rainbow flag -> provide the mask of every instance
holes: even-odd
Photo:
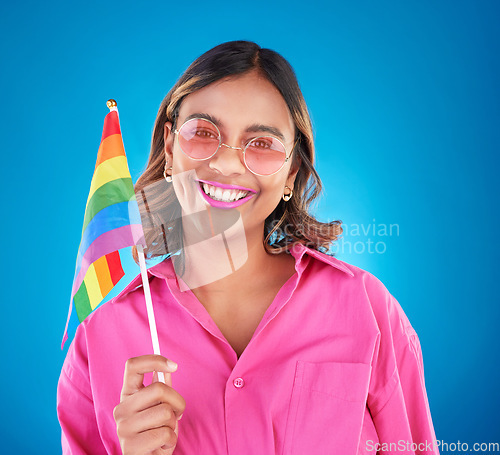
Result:
[[[70,307],[62,344],[63,348],[67,339],[74,334],[78,325],[99,305],[124,274],[118,250],[127,247],[144,243],[144,236],[138,207],[123,145],[116,102],[109,100],[110,111],[105,118],[103,132],[85,211],[81,241],[77,257],[75,275],[72,289]]]

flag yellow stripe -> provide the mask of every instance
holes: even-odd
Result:
[[[100,164],[96,169],[93,177],[87,202],[91,199],[94,193],[105,184],[111,181],[124,178],[131,178],[127,163],[126,157],[122,156],[118,156],[107,160]]]
[[[103,298],[100,288],[94,265],[95,264],[91,264],[85,276],[84,282],[86,287],[91,308],[93,311],[99,304]]]

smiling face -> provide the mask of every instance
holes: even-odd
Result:
[[[239,211],[247,234],[251,232],[259,233],[261,239],[265,220],[275,209],[284,193],[288,193],[284,186],[292,188],[298,169],[291,168],[293,160],[289,159],[279,171],[273,175],[263,176],[256,175],[248,170],[244,163],[243,151],[231,147],[243,147],[257,136],[269,136],[279,139],[285,147],[288,157],[294,145],[295,126],[286,103],[276,87],[258,72],[254,71],[242,75],[218,81],[188,95],[183,101],[179,110],[177,128],[181,127],[186,120],[194,116],[209,118],[215,123],[221,134],[223,143],[229,145],[220,147],[215,155],[208,159],[199,161],[191,159],[180,149],[178,135],[172,132],[170,123],[165,124],[165,150],[168,167],[172,166],[172,174],[176,192],[184,212],[193,213],[209,204],[215,207],[231,208]],[[229,194],[233,198],[245,195],[241,188],[250,190],[247,196],[236,202],[218,204],[203,192],[203,187],[220,199],[224,189],[237,188]],[[191,175],[192,179],[175,178],[181,175]]]

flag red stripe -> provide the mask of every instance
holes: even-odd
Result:
[[[101,142],[109,136],[115,134],[121,134],[118,115],[118,111],[111,111],[105,116],[103,131],[102,135]]]
[[[96,164],[96,169],[104,161],[114,156],[122,155],[125,156],[125,153],[122,140],[119,119],[117,111],[111,111],[105,116],[103,131],[98,153]]]
[[[107,254],[106,257],[111,278],[113,285],[116,285],[120,279],[124,276],[124,272],[122,267],[120,258],[119,251],[114,251],[114,252]]]

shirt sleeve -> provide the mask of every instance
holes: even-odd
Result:
[[[57,391],[57,411],[62,433],[61,437],[63,454],[106,454],[107,452],[102,442],[97,423],[89,377],[85,343],[85,339],[81,330],[77,330],[77,334],[68,351],[59,379]]]
[[[368,405],[379,439],[378,454],[439,454],[426,391],[421,346],[417,335],[396,299],[386,289],[382,297],[384,311],[378,314],[377,320],[380,331],[380,338],[372,367],[372,379],[368,399]]]

